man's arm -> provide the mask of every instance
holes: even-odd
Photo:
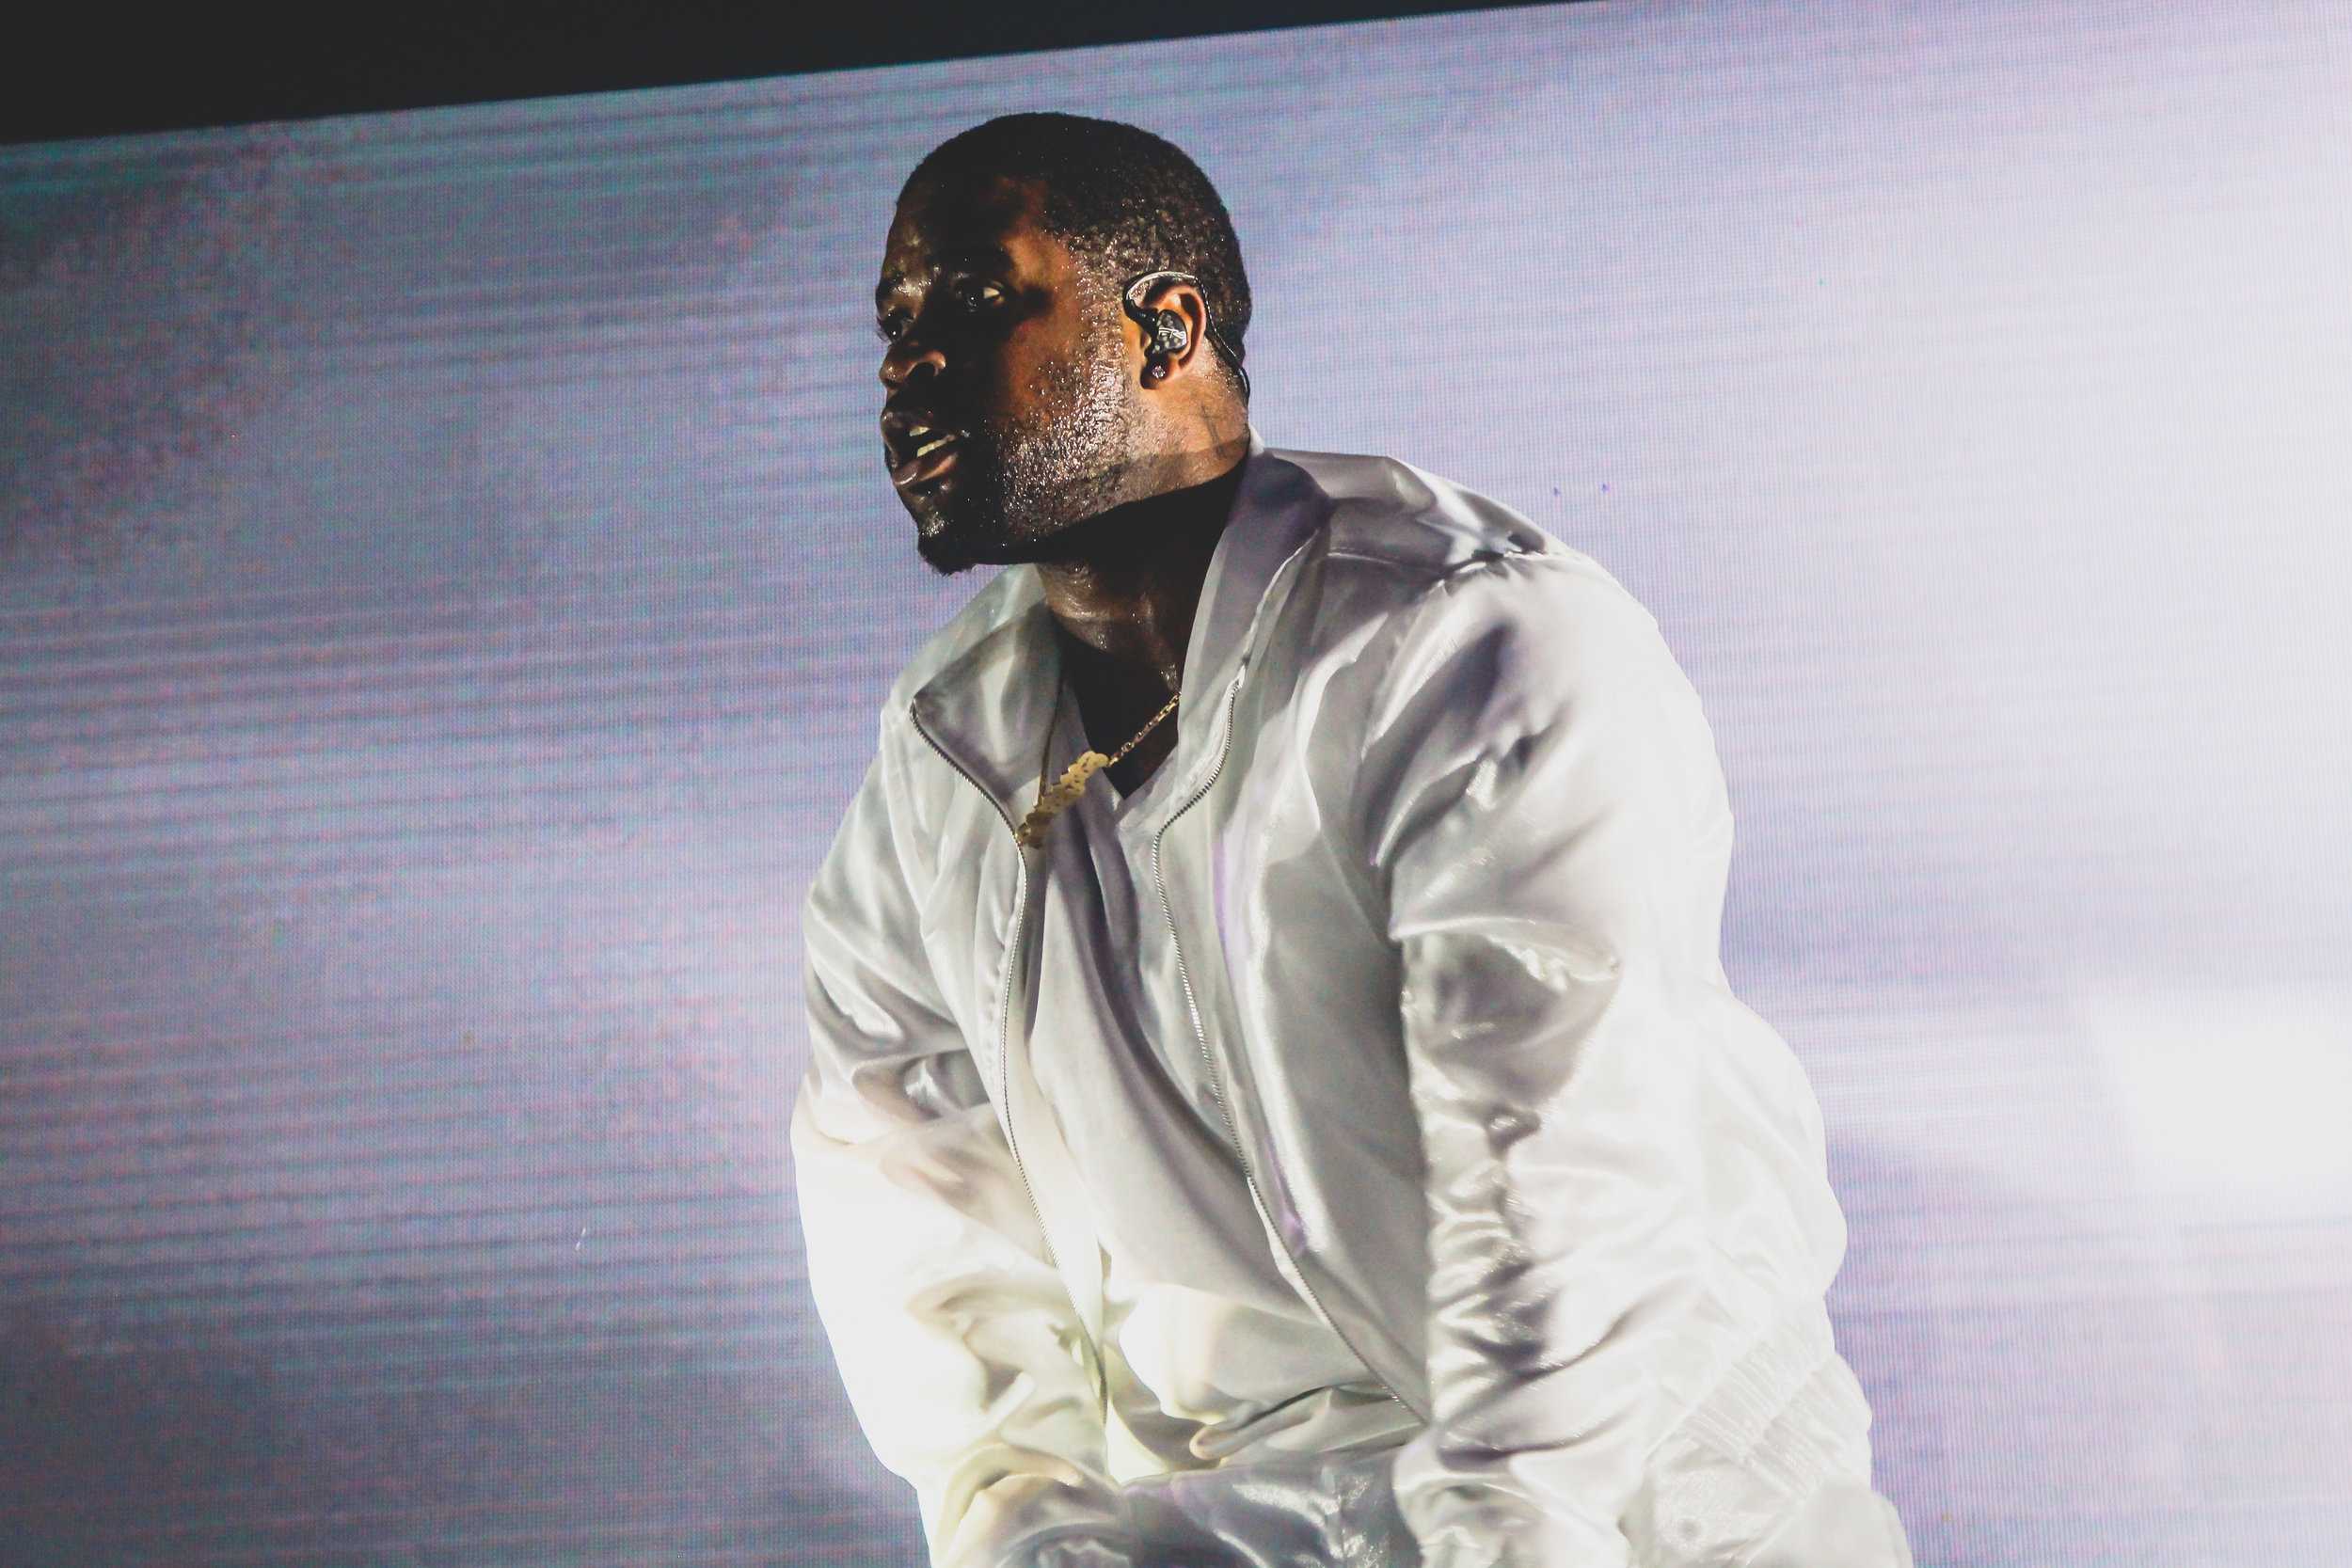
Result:
[[[1396,1493],[1430,1568],[1619,1568],[1630,1561],[1732,1561],[1824,1486],[1867,1485],[1867,1407],[1832,1347],[1821,1296],[1843,1251],[1844,1222],[1827,1184],[1818,1109],[1801,1069],[1775,1033],[1731,994],[1719,960],[1720,920],[1732,831],[1724,780],[1699,702],[1645,610],[1611,579],[1573,558],[1502,555],[1457,569],[1410,610],[1368,716],[1355,816],[1401,958],[1403,1031],[1428,1170],[1430,1427],[1398,1456]],[[1892,1553],[1845,1560],[1858,1567],[1908,1560]]]
[[[908,815],[888,730],[806,899],[803,925],[811,1065],[793,1111],[791,1141],[811,1289],[859,1420],[883,1465],[914,1484],[934,1563],[962,1568],[1073,1564],[1119,1568],[1116,1490],[1104,1471],[1104,1423],[1081,1357],[1078,1316],[1057,1273],[973,1057],[939,994],[918,928],[915,877],[923,856]]]

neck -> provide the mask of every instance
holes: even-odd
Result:
[[[1114,507],[1062,531],[1055,559],[1038,562],[1046,603],[1060,629],[1066,670],[1081,688],[1119,688],[1141,697],[1178,690],[1194,615],[1212,556],[1232,513],[1248,448],[1245,441],[1236,452],[1202,453],[1216,464],[1206,478]]]

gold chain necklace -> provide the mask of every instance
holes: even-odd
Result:
[[[1095,772],[1115,765],[1176,708],[1181,695],[1181,689],[1127,742],[1108,756],[1091,749],[1086,750],[1050,788],[1042,789],[1038,802],[1014,832],[1016,842],[1025,848],[1041,841],[1051,820],[1079,799],[1087,783]]]

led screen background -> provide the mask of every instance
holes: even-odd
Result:
[[[1143,123],[1195,155],[1233,210],[1255,291],[1253,421],[1274,446],[1392,453],[1500,498],[1613,570],[1657,614],[1715,726],[1739,818],[1724,962],[1813,1074],[1852,1242],[1831,1307],[1876,1412],[1877,1474],[1927,1566],[2352,1562],[2352,848],[2345,518],[2352,497],[2352,23],[2318,3],[2246,8],[1604,5],[1458,15],[586,98],[0,150],[0,1560],[12,1563],[711,1564],[917,1561],[910,1496],[865,1449],[802,1285],[784,1126],[801,1064],[798,901],[866,763],[887,679],[981,579],[930,577],[882,472],[868,296],[898,182],[938,139],[997,112],[1051,106]]]

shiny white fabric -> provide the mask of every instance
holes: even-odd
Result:
[[[1138,1325],[1105,1281],[1104,1254],[1152,1244],[1137,1196],[1168,1178],[1067,1132],[1045,1084],[1087,1041],[1040,1036],[1060,985],[1041,941],[1057,850],[1016,847],[1057,705],[1058,650],[1032,568],[1002,571],[908,664],[884,706],[878,752],[811,890],[803,917],[812,1057],[792,1134],[812,1289],[860,1419],[883,1462],[914,1484],[935,1562],[964,1565],[1424,1562],[1432,1568],[1906,1568],[1896,1515],[1870,1488],[1867,1404],[1833,1343],[1821,1298],[1844,1248],[1812,1092],[1784,1042],[1729,991],[1718,954],[1732,822],[1709,730],[1652,618],[1599,566],[1496,502],[1391,459],[1270,450],[1254,430],[1233,515],[1213,559],[1189,642],[1176,750],[1161,766],[1140,906],[1168,958],[1135,971],[1154,1016],[1184,1021],[1271,1267],[1295,1293],[1302,1373],[1336,1341],[1410,1418],[1402,1445],[1318,1453],[1197,1453],[1184,1432],[1234,1415],[1169,1408],[1153,1384],[1215,1389],[1232,1344],[1182,1311]]]
[[[1145,1450],[1111,1466],[1121,1479],[1217,1464],[1237,1467],[1272,1453],[1313,1453],[1402,1441],[1418,1423],[1277,1270],[1184,1007],[1182,973],[1156,904],[1149,860],[1156,832],[1182,805],[1163,767],[1130,798],[1099,778],[1058,820],[1035,863],[1039,955],[1036,1013],[1026,1037],[1041,1097],[1085,1189],[1117,1196],[1089,1211],[1103,1252],[1104,1320],[1100,1337],[1119,1423]],[[1064,689],[1041,773],[1057,779],[1087,745],[1076,701]]]

